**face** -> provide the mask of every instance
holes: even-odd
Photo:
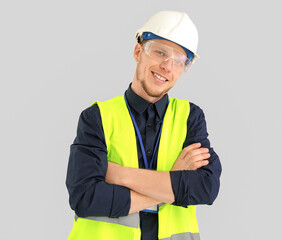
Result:
[[[134,92],[143,98],[152,103],[157,101],[163,97],[175,84],[183,71],[176,70],[173,66],[172,61],[174,60],[169,59],[160,63],[149,56],[145,53],[144,49],[141,44],[136,44],[134,51],[134,57],[137,63],[136,72],[131,86]],[[185,50],[176,44],[166,40],[154,39],[155,42],[159,42],[167,45],[174,48],[179,51],[186,55]]]

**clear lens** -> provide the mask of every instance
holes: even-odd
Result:
[[[182,71],[186,72],[190,67],[192,65],[192,61],[188,58],[182,53],[176,49],[167,45],[162,43],[149,40],[143,44],[143,47],[147,55],[148,55],[160,63],[167,61],[172,58],[173,66],[177,71]]]

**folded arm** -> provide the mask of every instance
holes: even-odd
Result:
[[[174,195],[171,183],[170,173],[151,170],[142,169],[138,169],[134,168],[121,166],[117,164],[109,162],[108,164],[108,168],[106,177],[106,181],[110,183],[119,185],[124,186],[138,193],[151,198],[156,199],[162,202],[172,204],[175,200]],[[175,163],[171,171],[182,170],[195,170],[203,166],[208,164],[207,158],[209,157],[208,148],[200,148],[201,144],[197,143],[189,146],[184,149]]]
[[[106,182],[105,178],[108,167],[107,152],[99,108],[95,105],[81,112],[77,130],[77,135],[74,142],[71,146],[67,174],[66,183],[69,194],[69,202],[71,207],[79,217],[96,216],[119,217],[151,207],[160,203],[160,201],[143,195],[123,186]]]
[[[131,200],[130,199],[130,190],[122,186],[110,184],[105,182],[105,178],[107,170],[107,152],[101,120],[99,108],[95,105],[83,111],[80,116],[77,131],[77,135],[74,142],[71,146],[67,174],[66,183],[69,194],[69,202],[71,207],[79,217],[96,216],[101,216],[116,217],[128,215]]]
[[[208,160],[209,164],[202,167],[197,170],[181,171],[171,171],[170,173],[175,199],[174,205],[181,206],[204,204],[212,204],[216,198],[218,194],[220,185],[220,177],[222,169],[219,157],[211,146],[210,142],[208,138],[207,126],[204,113],[201,108],[194,104],[190,102],[190,114],[187,123],[187,136],[183,146],[184,148],[196,142],[200,142],[202,147],[209,149],[210,156]]]
[[[160,172],[149,170],[129,168],[130,167],[122,167],[113,163],[109,163],[106,181],[110,183],[121,185],[150,198],[159,200],[160,202],[171,203],[175,205],[182,206],[201,204],[212,204],[218,194],[219,188],[219,179],[221,172],[221,167],[219,159],[210,144],[206,127],[206,123],[203,111],[199,107],[192,105],[190,116],[187,122],[187,137],[184,144],[184,148],[181,154],[175,163],[173,169],[169,172]]]
[[[219,185],[219,178],[221,171],[221,166],[217,155],[210,146],[207,136],[205,119],[202,111],[197,108],[191,106],[191,112],[187,124],[187,138],[183,146],[186,147],[196,142],[203,144],[201,149],[208,148],[211,155],[210,158],[206,156],[202,156],[202,161],[199,165],[200,158],[194,159],[195,164],[191,164],[186,157],[180,156],[171,172],[160,172],[141,169],[123,168],[121,176],[129,176],[126,179],[117,177],[120,175],[111,174],[116,180],[110,180],[109,175],[105,178],[110,171],[112,164],[107,162],[107,152],[99,110],[97,106],[92,106],[81,114],[78,126],[77,136],[71,148],[66,182],[70,197],[69,199],[71,207],[80,217],[93,216],[104,216],[115,217],[124,216],[130,213],[136,212],[163,202],[170,203],[180,206],[185,206],[193,204],[211,204],[217,196]],[[193,110],[199,113],[193,115]],[[206,151],[200,154],[207,154]]]

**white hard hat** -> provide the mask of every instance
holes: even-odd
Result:
[[[167,11],[162,11],[155,14],[145,22],[144,26],[137,31],[135,35],[136,40],[139,42],[142,37],[143,33],[149,32],[160,37],[173,42],[181,46],[187,53],[186,49],[192,52],[194,56],[193,60],[200,57],[196,53],[197,48],[198,44],[198,33],[197,29],[194,24],[189,17],[185,12]]]

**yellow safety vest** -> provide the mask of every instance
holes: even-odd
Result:
[[[94,102],[99,106],[108,154],[107,153],[108,160],[124,166],[139,168],[136,141],[135,130],[123,95],[104,102]],[[141,235],[139,221],[139,212],[126,216],[117,218],[101,217],[91,216],[93,217],[81,218],[75,215],[74,225],[68,240],[141,240]],[[175,161],[182,151],[182,147],[186,137],[187,129],[187,121],[190,110],[190,105],[188,101],[173,98],[169,98],[169,102],[163,122],[163,126],[159,145],[157,165],[157,171],[171,171]],[[159,239],[168,240],[199,240],[199,233],[196,215],[196,206],[190,205],[186,208],[169,204],[165,204],[159,207],[158,217],[159,221],[158,226],[158,235]]]

